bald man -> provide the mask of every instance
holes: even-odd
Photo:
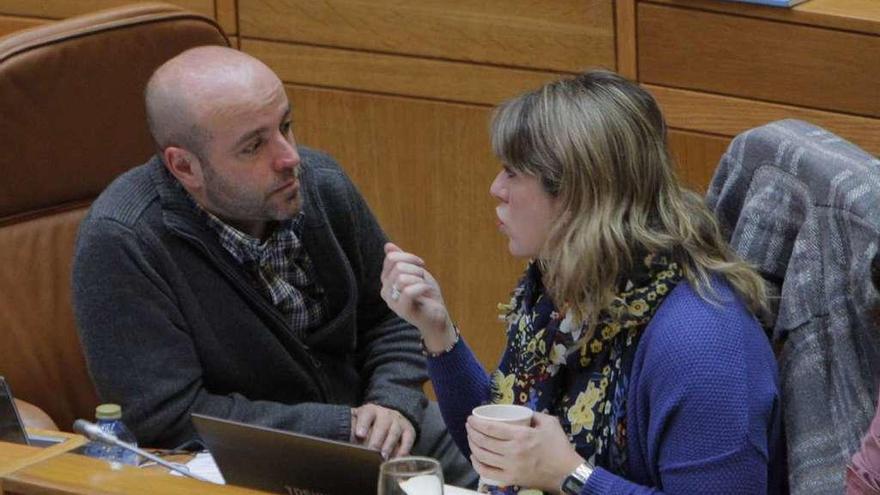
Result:
[[[385,235],[355,187],[331,157],[297,146],[292,133],[291,107],[280,79],[259,60],[229,48],[201,47],[184,52],[161,66],[150,79],[145,93],[148,121],[158,152],[150,161],[120,176],[98,197],[80,228],[74,263],[74,306],[88,365],[102,400],[122,404],[125,421],[143,445],[173,447],[195,438],[190,413],[199,413],[371,446],[390,458],[412,452],[441,459],[449,482],[472,486],[476,476],[448,438],[435,404],[427,402],[421,388],[427,377],[417,331],[389,311],[379,294]]]

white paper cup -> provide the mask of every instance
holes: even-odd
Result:
[[[491,404],[477,407],[473,409],[472,414],[477,417],[486,420],[496,421],[525,426],[529,426],[534,413],[532,409],[521,405],[501,404]]]
[[[527,407],[519,405],[503,404],[491,404],[474,408],[472,414],[481,419],[523,426],[530,426],[534,411]],[[481,477],[479,481],[479,487],[480,491],[484,491],[490,487],[499,487],[503,486],[501,482],[489,478]]]

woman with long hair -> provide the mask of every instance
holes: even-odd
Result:
[[[390,308],[421,330],[431,378],[450,433],[481,476],[502,482],[501,493],[513,493],[526,488],[552,493],[775,493],[781,481],[779,392],[775,358],[756,316],[767,312],[765,284],[754,270],[735,256],[723,239],[716,221],[697,195],[679,186],[667,146],[666,126],[655,100],[639,86],[608,71],[591,71],[577,77],[554,82],[502,104],[495,112],[491,129],[493,150],[504,166],[490,187],[501,229],[512,255],[531,260],[502,315],[507,323],[507,344],[497,370],[488,375],[464,343],[446,308],[439,285],[420,258],[388,243],[381,291]],[[519,403],[536,411],[530,426],[501,424],[470,416],[473,407],[487,403]]]

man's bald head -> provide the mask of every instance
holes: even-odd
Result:
[[[230,48],[218,46],[203,46],[190,49],[167,61],[154,72],[146,87],[145,98],[147,118],[150,131],[160,151],[170,146],[183,148],[200,156],[211,138],[211,131],[204,126],[205,118],[222,107],[226,101],[236,100],[236,96],[251,91],[256,81],[269,79],[280,84],[276,75],[264,64],[252,56]]]

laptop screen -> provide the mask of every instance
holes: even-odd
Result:
[[[0,376],[0,441],[23,444],[28,444],[28,440],[16,407],[13,398],[10,388],[4,377]]]
[[[303,493],[315,493],[325,495],[373,494],[377,492],[377,483],[382,457],[378,451],[355,445],[269,428],[201,415],[193,413],[192,418],[194,426],[213,456],[227,483],[278,493],[292,494]]]

